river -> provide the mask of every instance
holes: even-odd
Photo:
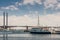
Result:
[[[28,33],[25,33],[21,34],[8,34],[7,36],[8,40],[60,40],[60,34],[32,34]],[[3,36],[4,35],[0,34],[0,40],[3,40]]]

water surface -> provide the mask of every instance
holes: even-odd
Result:
[[[24,33],[26,34],[22,33],[24,34],[8,34],[7,38],[8,36],[8,40],[60,40],[60,34],[36,34]],[[4,35],[0,34],[0,40],[3,40],[3,36]]]

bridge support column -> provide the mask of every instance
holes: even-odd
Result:
[[[24,32],[28,32],[29,30],[28,31],[28,26],[26,26],[26,30],[24,30]]]
[[[28,25],[26,28],[27,32],[28,30]]]
[[[8,17],[7,18],[8,14],[6,13],[5,12],[3,13],[3,25],[4,27],[3,27],[4,29],[3,29],[3,40],[8,40],[8,33],[6,31],[7,30],[7,27],[6,26],[7,26],[7,23],[5,24],[5,22],[7,21],[6,19],[8,19]],[[7,17],[5,18],[5,16]],[[6,20],[6,21],[5,21]]]

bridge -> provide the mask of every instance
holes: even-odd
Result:
[[[18,27],[26,27],[26,29],[27,31],[29,27],[35,27],[46,28],[60,28],[60,25],[59,27],[47,26],[39,26],[39,15],[38,18],[38,26],[8,26],[8,13],[4,12],[3,13],[3,26],[0,26],[0,28],[7,29],[7,28]],[[6,22],[6,26],[5,24]]]
[[[36,27],[45,28],[49,28],[47,29],[52,28],[60,28],[60,25],[59,27],[47,26],[39,26],[39,15],[38,18],[38,26],[9,26],[8,23],[8,13],[5,13],[4,11],[3,16],[3,26],[0,26],[1,29],[2,27],[4,32],[3,35],[3,40],[8,40],[8,36],[7,32],[4,31],[4,29],[6,29],[14,27],[26,27],[26,31],[28,31],[29,27]],[[6,24],[5,25],[5,23],[6,23]]]

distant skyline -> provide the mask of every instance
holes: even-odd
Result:
[[[2,14],[4,11],[8,13],[9,15],[9,25],[37,25],[37,13],[39,13],[40,19],[40,25],[43,26],[41,25],[46,26],[50,26],[48,25],[54,26],[58,26],[56,25],[60,26],[60,0],[0,0],[0,25],[4,24],[3,23],[2,19],[3,21],[2,16]]]

